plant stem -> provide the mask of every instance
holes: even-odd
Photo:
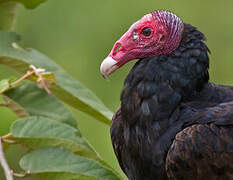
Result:
[[[3,168],[6,178],[6,180],[13,180],[13,176],[9,167],[5,158],[2,146],[2,138],[0,138],[0,163]]]
[[[17,9],[18,3],[16,2],[0,2],[0,30],[5,30],[12,31],[14,29],[15,21],[16,21]]]
[[[11,138],[13,136],[12,133],[9,133],[1,137],[3,139]]]
[[[6,93],[5,92],[19,84],[24,80],[31,76],[36,72],[33,71],[29,71],[17,80],[9,84],[9,86],[4,89],[3,88],[0,92],[0,94]]]

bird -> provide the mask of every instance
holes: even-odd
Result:
[[[206,39],[203,33],[199,31],[196,27],[188,23],[183,22],[180,17],[169,11],[163,10],[157,10],[144,16],[133,24],[127,31],[114,45],[108,56],[102,62],[100,68],[101,73],[105,78],[131,60],[138,59],[126,77],[121,95],[121,104],[113,116],[110,129],[111,139],[114,151],[121,168],[129,180],[204,180],[208,179],[213,180],[233,180],[233,87],[225,85],[218,85],[209,81],[209,59],[210,51],[206,44]]]

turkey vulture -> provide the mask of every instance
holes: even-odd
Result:
[[[209,65],[208,48],[205,43],[205,36],[195,27],[189,24],[183,23],[179,17],[172,13],[167,11],[159,10],[143,16],[140,20],[133,24],[129,29],[115,44],[109,55],[102,63],[100,69],[103,76],[107,76],[129,61],[135,59],[139,59],[131,70],[125,80],[124,87],[121,96],[121,106],[114,115],[111,126],[111,137],[114,150],[122,169],[130,180],[165,180],[169,179],[186,180],[228,180],[233,179],[233,87],[229,86],[219,85],[209,82],[209,75],[208,71]]]

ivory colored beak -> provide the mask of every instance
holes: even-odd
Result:
[[[106,57],[102,63],[101,62],[100,71],[101,73],[104,78],[107,78],[108,76],[109,75],[117,69],[120,68],[116,65],[117,63],[118,62],[111,57],[109,55],[107,58]]]

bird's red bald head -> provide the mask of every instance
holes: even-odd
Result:
[[[102,62],[100,69],[103,76],[106,77],[120,67],[129,61],[135,59],[147,58],[161,55],[170,53],[177,48],[182,37],[183,26],[183,22],[175,15],[169,12],[163,11],[156,11],[142,17],[139,21],[135,22],[123,36],[116,42],[107,58]]]

